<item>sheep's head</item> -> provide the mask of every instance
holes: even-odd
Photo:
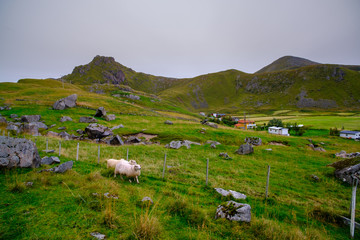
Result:
[[[132,165],[136,165],[136,161],[134,160],[129,160],[129,164]]]
[[[137,165],[134,165],[134,170],[137,171],[141,170],[141,166],[139,164],[135,164]]]

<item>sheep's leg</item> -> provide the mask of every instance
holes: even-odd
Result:
[[[135,178],[138,184],[139,184],[139,181],[137,175]]]
[[[121,181],[122,180],[124,180],[122,175],[120,174]]]
[[[129,182],[132,183],[131,179],[129,179]]]
[[[116,178],[116,169],[114,172],[114,178]]]

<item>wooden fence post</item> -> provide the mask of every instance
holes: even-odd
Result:
[[[100,145],[98,145],[98,163],[99,165],[100,157]]]
[[[358,182],[358,178],[355,178],[353,181],[352,193],[352,197],[351,202],[352,203],[351,210],[351,215],[350,232],[351,238],[354,238],[355,226],[355,217],[356,199],[356,194]]]
[[[206,185],[208,185],[208,174],[209,164],[209,160],[207,157],[207,161],[206,172]]]
[[[61,139],[59,142],[59,158],[61,155]]]
[[[162,178],[164,179],[165,174],[166,160],[166,152],[164,158],[163,171]]]
[[[46,153],[48,150],[48,138],[46,138]]]
[[[267,200],[268,196],[268,191],[269,185],[270,171],[270,165],[268,165],[267,178],[266,188],[265,197]]]
[[[79,143],[77,143],[77,149],[76,160],[78,160],[79,150]]]
[[[129,148],[127,148],[127,152],[126,159],[128,161]]]

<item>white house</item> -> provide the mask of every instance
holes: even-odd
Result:
[[[274,134],[282,135],[286,136],[290,136],[289,132],[288,134],[288,130],[289,129],[280,127],[276,127],[272,126],[274,127],[269,127],[268,130],[269,133]]]
[[[360,138],[360,131],[340,131],[340,137],[347,138],[356,139]]]

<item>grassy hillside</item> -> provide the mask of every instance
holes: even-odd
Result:
[[[311,65],[315,65],[320,64],[306,59],[297,57],[289,56],[285,56],[276,60],[270,64],[264,67],[255,73],[265,73],[277,71],[289,70],[298,68]]]
[[[251,74],[247,74],[236,70],[232,70],[200,76],[192,79],[188,83],[173,87],[161,92],[160,96],[173,102],[181,105],[192,111],[220,111],[230,113],[235,113],[244,111],[257,112],[268,110],[293,109],[312,109],[355,110],[360,108],[360,73],[356,71],[351,70],[334,65],[315,65],[296,69],[269,73]]]
[[[77,140],[62,141],[60,162],[74,160],[74,168],[64,174],[38,173],[38,169],[0,169],[0,239],[92,239],[90,232],[104,233],[108,239],[348,239],[349,228],[338,221],[337,215],[349,216],[351,187],[334,178],[332,168],[326,166],[338,160],[333,154],[340,151],[355,152],[360,148],[358,142],[313,132],[311,136],[312,141],[318,144],[322,142],[326,152],[315,152],[307,146],[309,136],[299,137],[286,137],[271,135],[265,132],[247,131],[221,126],[217,129],[202,125],[198,121],[184,120],[195,116],[162,101],[154,103],[151,95],[134,92],[141,96],[141,100],[129,100],[125,97],[112,97],[122,89],[114,90],[111,85],[108,89],[103,85],[99,86],[104,94],[90,93],[87,85],[63,84],[54,80],[29,80],[0,84],[1,104],[9,104],[13,109],[0,112],[8,121],[11,114],[40,114],[47,125],[57,124],[49,130],[59,132],[58,127],[66,127],[67,133],[74,134],[77,129],[83,129],[88,125],[77,121],[82,116],[93,116],[97,107],[104,106],[108,112],[117,114],[117,120],[108,122],[98,118],[99,123],[110,127],[122,124],[125,126],[113,132],[122,136],[141,132],[157,135],[153,145],[138,145],[112,146],[85,141],[80,141],[79,161],[75,161]],[[251,205],[252,220],[249,224],[214,219],[216,207],[231,198],[220,197],[214,190],[214,186],[233,190],[246,194],[248,199],[241,201]],[[106,169],[105,161],[109,158],[125,158],[129,148],[129,158],[134,159],[143,166],[139,185],[113,176],[113,171]],[[209,79],[214,81],[214,85],[226,84],[239,75],[246,78],[247,74],[231,70],[213,75],[205,75],[196,80],[205,86]],[[49,108],[55,100],[73,93],[78,94],[78,107],[57,112]],[[256,147],[252,155],[238,155],[234,153],[248,136],[260,137],[264,145]],[[164,148],[169,141],[185,139],[202,143],[201,147],[194,144],[189,150],[184,147],[177,150]],[[269,200],[264,199],[267,165],[271,166]],[[46,137],[37,137],[36,141],[41,157],[45,156]],[[145,195],[154,199],[154,205],[149,208],[139,203]],[[49,148],[58,151],[59,138],[48,138]],[[205,185],[206,159],[209,159],[209,186]],[[222,144],[215,149],[204,143],[208,140],[218,141]],[[60,116],[71,116],[74,122],[59,123]],[[161,179],[165,152],[167,156],[165,179]],[[220,152],[227,152],[233,159],[228,161],[218,156]],[[356,208],[356,221],[360,221],[360,204],[358,200]],[[273,116],[292,114],[287,111],[275,111]],[[100,165],[97,163],[98,145],[101,149]],[[272,141],[282,142],[285,146],[269,145]],[[329,118],[325,115],[314,120],[320,122]],[[174,125],[165,125],[164,120],[173,120]],[[313,181],[312,173],[320,178],[319,182]],[[26,187],[24,182],[33,182],[33,187]],[[105,192],[118,198],[105,198]],[[0,125],[0,130],[4,133],[5,125]],[[25,135],[30,139],[35,141],[35,137]],[[344,118],[359,116],[350,114]],[[151,104],[158,105],[156,110]],[[358,229],[355,236],[360,234]]]

